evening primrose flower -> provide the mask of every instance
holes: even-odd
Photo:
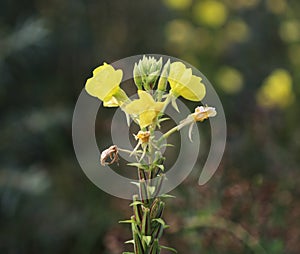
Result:
[[[162,110],[164,106],[164,102],[155,102],[151,95],[143,90],[139,90],[138,93],[140,99],[130,102],[124,109],[124,111],[128,114],[137,115],[138,117],[138,121],[141,129],[142,129],[148,126],[153,123],[154,120],[157,116]]]
[[[122,70],[116,70],[110,65],[105,63],[97,68],[93,71],[93,77],[87,80],[85,87],[86,91],[92,96],[96,97],[103,101],[105,107],[117,107],[122,105],[125,101],[129,100],[126,94],[119,86],[122,79],[123,74]]]
[[[171,92],[176,98],[180,96],[184,97],[186,99],[193,101],[198,101],[202,100],[205,95],[206,92],[205,87],[203,83],[201,83],[201,78],[192,74],[192,72],[191,68],[186,68],[186,67],[183,63],[179,62],[175,62],[171,64],[170,68],[170,72],[168,78],[169,84],[170,82]]]

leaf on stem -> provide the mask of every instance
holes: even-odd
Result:
[[[144,170],[149,170],[149,165],[140,163],[129,163],[126,165],[131,166],[143,169]]]
[[[177,250],[173,248],[165,246],[160,245],[161,250],[162,249],[165,249],[171,251],[175,253],[177,253]]]

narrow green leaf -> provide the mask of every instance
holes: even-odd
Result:
[[[132,239],[130,240],[129,240],[123,243],[128,244],[131,243],[129,244],[134,244],[134,240]]]
[[[143,203],[142,202],[138,200],[138,195],[134,195],[133,198],[133,202],[129,205],[132,206],[133,206],[134,216],[135,214],[135,219],[138,225],[140,225],[142,220],[142,207]]]
[[[157,165],[157,167],[161,169],[163,172],[165,168],[164,169],[164,165]]]
[[[122,220],[124,221],[120,221],[117,223],[137,223],[133,220]]]
[[[155,239],[150,248],[149,253],[150,254],[156,254],[160,253],[159,250],[159,246],[158,241],[159,240]]]
[[[140,238],[138,234],[136,233],[134,233],[134,245],[135,253],[141,254],[145,254],[143,246]]]
[[[151,197],[155,191],[155,186],[148,186],[148,190],[150,194]]]
[[[137,200],[133,202],[128,206],[142,205],[144,203],[142,202]]]
[[[138,187],[140,187],[140,183],[136,182],[131,182],[131,184],[136,185]]]
[[[145,164],[139,163],[129,163],[126,165],[135,167],[140,168],[146,170],[150,169],[149,168],[149,166]]]
[[[147,204],[149,203],[149,199],[147,187],[145,180],[146,179],[141,179],[140,182],[140,186],[139,190],[140,192],[140,196],[142,200],[142,202],[146,203]]]
[[[173,248],[165,246],[162,246],[161,244],[160,248],[165,249],[171,251],[175,253],[177,253],[177,250]]]
[[[152,220],[153,221],[155,221],[159,223],[164,226],[166,225],[165,221],[161,218],[157,218]]]
[[[143,219],[142,217],[142,222],[141,231],[142,235],[148,235],[148,234],[150,230],[150,210],[149,208],[145,208],[144,210]]]
[[[148,247],[150,243],[152,238],[153,237],[149,236],[143,235],[145,236],[142,236],[143,241],[147,244],[145,245],[148,245]]]
[[[180,112],[177,105],[176,100],[176,98],[172,98],[171,103],[171,104],[176,111],[179,112]]]
[[[167,144],[163,144],[159,147],[161,148],[166,147],[175,147],[175,145],[171,144],[169,144],[165,143]]]
[[[169,120],[171,119],[167,117],[163,118],[161,118],[159,119],[159,123]]]
[[[159,200],[151,209],[151,217],[152,219],[159,218],[161,217],[163,212],[165,203]]]
[[[177,198],[175,196],[167,194],[164,194],[159,197],[166,198]]]

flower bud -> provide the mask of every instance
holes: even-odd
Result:
[[[153,57],[149,57],[143,56],[143,58],[135,65],[134,70],[134,79],[137,86],[140,91],[142,87],[143,86],[145,90],[152,90],[160,74],[162,66],[162,59],[161,57],[158,61]]]
[[[136,64],[138,63],[135,63],[133,73],[134,81],[138,89],[138,90],[142,90],[142,84],[143,86],[142,79],[142,75],[138,65]]]
[[[164,66],[158,83],[158,90],[162,91],[163,93],[166,89],[167,84],[167,80],[170,70],[170,59],[169,59]]]

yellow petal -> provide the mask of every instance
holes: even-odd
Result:
[[[130,103],[125,107],[125,111],[129,114],[139,114],[155,105],[155,101],[153,99],[151,95],[146,92],[142,90],[139,90],[138,92],[140,99],[136,100],[135,100]]]
[[[157,115],[157,114],[158,113],[153,110],[148,110],[143,112],[142,112],[139,117],[140,123],[139,123],[141,128],[144,128],[150,125],[153,121]]]
[[[93,75],[95,75],[102,70],[106,68],[109,68],[109,65],[108,64],[104,62],[103,65],[100,66],[93,70]]]
[[[203,83],[201,83],[201,78],[193,75],[189,83],[185,86],[178,85],[178,89],[180,90],[180,95],[186,99],[193,101],[198,101],[202,100],[205,95],[206,91],[205,87]]]
[[[179,80],[183,73],[186,69],[186,67],[183,63],[179,62],[175,62],[170,65],[170,72],[168,78],[169,79],[172,81],[175,80],[173,81]]]
[[[142,102],[139,100],[135,100],[133,101],[126,106],[125,109],[124,109],[127,114],[135,114],[137,115],[141,113],[142,110],[143,112],[143,102]]]
[[[105,63],[101,66],[97,68],[93,71],[93,77],[87,80],[86,85],[85,87],[87,92],[91,95],[97,97],[101,100],[103,100],[107,97],[111,97],[116,89],[119,85],[122,79],[123,74],[122,70],[115,70],[112,66]]]
[[[150,94],[142,90],[139,90],[138,92],[140,99],[141,103],[143,104],[143,108],[146,109],[148,109],[154,106],[155,104],[155,102]]]
[[[126,106],[124,110],[128,114],[133,114],[138,115],[140,127],[143,128],[148,126],[152,123],[164,106],[164,102],[155,102],[150,94],[144,91],[140,90],[138,92],[140,98],[137,100],[133,101]]]
[[[184,84],[189,82],[191,78],[192,74],[192,70],[189,68],[187,69],[185,65],[183,63],[179,62],[175,62],[170,65],[170,73],[168,79],[169,82],[172,89],[176,92],[176,86],[179,84]]]
[[[155,102],[155,104],[153,108],[158,114],[161,110],[162,111],[163,108],[165,104],[165,102]]]

